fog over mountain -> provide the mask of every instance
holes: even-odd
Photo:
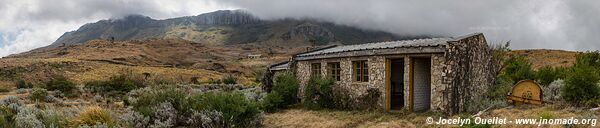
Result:
[[[48,45],[55,41],[65,32],[75,30],[86,23],[90,23],[105,19],[115,19],[131,14],[139,14],[151,17],[155,19],[162,19],[185,16],[192,16],[213,11],[227,9],[242,9],[263,19],[302,18],[318,19],[344,25],[354,26],[365,29],[386,31],[394,34],[411,35],[424,35],[455,36],[475,32],[483,32],[491,43],[501,42],[510,40],[513,49],[542,48],[573,50],[600,50],[600,36],[596,36],[600,31],[600,19],[597,15],[600,11],[600,1],[586,0],[571,1],[559,0],[497,0],[493,1],[463,0],[454,1],[450,0],[431,1],[411,0],[352,0],[340,1],[304,0],[300,1],[290,0],[211,0],[193,1],[173,0],[169,1],[153,0],[20,0],[16,1],[6,0],[0,0],[0,35],[0,57]]]

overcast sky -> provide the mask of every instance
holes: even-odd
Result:
[[[82,25],[104,19],[117,18],[130,14],[141,14],[157,19],[196,15],[217,10],[230,9],[243,9],[264,19],[297,18],[314,18],[346,25],[355,26],[365,29],[381,30],[398,34],[456,36],[476,32],[483,32],[490,43],[504,42],[510,40],[513,49],[526,49],[537,48],[575,50],[600,50],[600,1],[588,0],[498,0],[492,1],[470,0],[444,0],[434,1],[412,0],[264,0],[196,0],[192,1],[178,0],[0,0],[0,57],[49,45],[65,32],[75,30]]]

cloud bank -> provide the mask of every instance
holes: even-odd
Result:
[[[102,19],[117,18],[130,14],[142,14],[157,19],[194,15],[224,9],[243,9],[264,19],[301,18],[310,18],[333,22],[344,25],[356,26],[365,29],[380,30],[403,35],[425,35],[456,36],[476,32],[483,32],[488,39],[488,43],[498,43],[510,40],[513,49],[545,48],[552,49],[577,50],[600,50],[600,18],[600,1],[586,0],[571,1],[561,0],[495,0],[491,1],[469,0],[444,0],[434,1],[412,0],[264,0],[206,0],[196,1],[174,0],[59,0],[0,0],[0,52],[1,56],[22,52],[47,45],[53,42],[65,32],[75,30],[80,26],[86,23],[95,22]]]

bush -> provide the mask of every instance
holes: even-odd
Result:
[[[68,125],[68,119],[63,114],[53,110],[47,110],[42,113],[41,118],[42,123],[48,128],[60,128],[67,127]]]
[[[212,111],[214,110],[222,113],[224,120],[225,124],[229,125],[232,127],[257,127],[257,125],[260,125],[260,121],[257,121],[260,111],[258,107],[255,103],[249,101],[245,98],[243,94],[236,92],[210,92],[203,94],[198,94],[191,97],[190,101],[192,106],[194,110],[200,111],[205,110]]]
[[[502,100],[506,99],[507,94],[512,90],[512,87],[515,82],[512,79],[505,75],[499,75],[496,79],[495,84],[491,87],[489,89],[487,94],[487,98],[492,99],[502,99]]]
[[[220,80],[223,84],[237,84],[237,79],[234,75],[228,74],[230,75],[227,75]]]
[[[105,124],[109,127],[114,127],[116,123],[115,123],[110,115],[107,110],[104,109],[99,107],[89,107],[86,109],[77,116],[73,122],[75,126],[93,126],[99,123],[104,124]]]
[[[547,86],[542,86],[544,101],[557,101],[562,100],[560,92],[561,89],[564,85],[564,80],[559,79],[551,83]]]
[[[120,94],[124,94],[143,85],[136,85],[133,80],[129,79],[123,75],[112,76],[108,81],[92,81],[88,82],[85,84],[85,88],[95,93],[103,93],[114,92]]]
[[[545,66],[541,68],[536,72],[536,81],[543,86],[547,86],[552,82],[559,78],[558,74],[559,75],[560,75],[555,69],[549,66]]]
[[[303,105],[311,109],[328,108],[332,108],[336,105],[334,105],[333,96],[333,92],[332,85],[333,87],[335,81],[331,79],[322,78],[318,77],[313,77],[311,78],[310,78],[304,92]]]
[[[298,98],[297,96],[299,85],[298,87],[299,82],[297,80],[291,72],[286,72],[281,75],[277,76],[275,84],[271,93],[268,94],[263,101],[263,105],[264,109],[268,111],[272,111],[278,108],[284,108],[290,105],[296,104],[298,102]]]
[[[74,83],[70,81],[65,77],[61,76],[57,76],[55,77],[46,83],[46,89],[50,90],[51,91],[56,90],[60,90],[60,91],[68,94],[69,93],[73,91],[77,88],[75,83]]]
[[[535,73],[532,69],[530,64],[526,57],[520,56],[512,56],[506,60],[504,66],[505,64],[505,67],[501,75],[505,75],[513,81],[516,82],[523,80],[533,80],[535,77]]]
[[[561,95],[565,100],[582,105],[586,104],[588,105],[596,103],[587,103],[590,101],[594,101],[600,94],[600,87],[598,86],[598,82],[600,78],[594,68],[586,65],[575,65],[572,69],[571,74],[567,77],[565,81],[565,85],[561,89]]]
[[[41,128],[45,127],[42,121],[37,118],[42,116],[40,110],[34,107],[26,107],[22,109],[21,109],[15,117],[15,124],[16,128]]]
[[[186,94],[183,92],[175,88],[165,88],[163,89],[157,89],[149,91],[150,92],[143,93],[138,97],[134,100],[136,101],[130,103],[133,107],[135,111],[140,112],[142,115],[150,117],[152,120],[155,119],[152,107],[157,106],[162,103],[167,102],[171,103],[174,108],[178,111],[185,113],[189,110],[189,106],[187,105],[186,98]],[[132,100],[131,96],[128,100]]]
[[[45,101],[46,96],[48,96],[48,93],[46,89],[40,88],[33,88],[31,93],[29,95],[30,99],[33,100],[41,101]]]
[[[18,80],[16,83],[16,85],[17,89],[28,88],[32,88],[33,86],[33,84],[25,81],[21,79],[22,80]]]

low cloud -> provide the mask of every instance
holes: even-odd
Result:
[[[457,36],[468,33],[477,32],[483,32],[491,43],[510,41],[513,49],[543,48],[573,50],[599,50],[600,19],[597,15],[600,11],[600,1],[586,0],[571,1],[561,0],[497,0],[491,1],[469,0],[445,0],[435,1],[409,0],[300,0],[203,0],[197,1],[175,0],[60,0],[0,0],[0,10],[0,56],[22,52],[47,45],[53,42],[65,32],[75,30],[82,25],[104,19],[117,18],[130,14],[140,14],[149,16],[156,19],[195,15],[221,9],[243,9],[264,19],[301,18],[310,18],[333,22],[344,25],[356,26],[365,29],[380,30],[402,35],[424,35]]]
[[[0,57],[27,51],[32,49],[49,45],[62,35],[65,32],[72,31],[87,23],[95,22],[102,19],[119,18],[131,14],[142,14],[157,19],[163,19],[175,17],[195,15],[221,9],[230,9],[232,8],[219,5],[213,1],[159,0],[0,0],[0,36]]]
[[[341,24],[361,27],[367,29],[382,30],[398,34],[427,35],[456,36],[463,34],[475,32],[483,32],[491,43],[498,43],[510,40],[513,49],[544,48],[574,50],[600,50],[600,36],[596,36],[600,31],[600,19],[597,15],[600,11],[600,1],[586,0],[576,1],[554,0],[496,0],[492,1],[470,0],[446,0],[434,1],[412,0],[330,0],[326,1],[318,0],[304,0],[300,1],[282,0],[218,0],[223,4],[239,7],[266,19],[278,19],[286,17],[305,18],[315,18],[334,22]]]

